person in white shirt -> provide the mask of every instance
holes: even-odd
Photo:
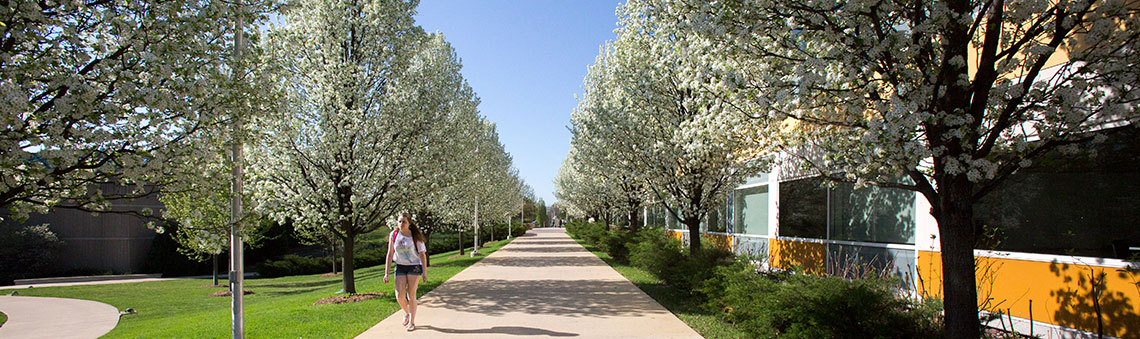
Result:
[[[417,307],[416,292],[420,279],[427,282],[427,266],[425,238],[423,234],[413,222],[410,213],[402,212],[398,218],[399,227],[389,236],[390,240],[386,257],[385,271],[383,281],[388,282],[389,268],[394,261],[396,265],[395,276],[395,288],[397,301],[405,313],[403,324],[407,331],[413,331]]]

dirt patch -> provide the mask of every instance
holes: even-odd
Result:
[[[325,273],[327,274],[323,274],[319,277],[325,278],[330,277],[342,276],[342,273]]]
[[[221,296],[231,296],[231,292],[228,290],[224,290],[226,291],[221,291],[215,292],[209,295],[212,296],[218,297]],[[248,295],[253,294],[255,293],[247,289],[243,289],[244,292],[243,295]]]
[[[217,285],[204,285],[198,286],[201,288],[219,288],[226,287],[229,285],[219,284]]]
[[[387,293],[368,292],[366,293],[361,293],[344,296],[345,295],[338,295],[324,298],[319,300],[313,304],[314,306],[324,304],[337,304],[357,302],[377,298],[386,297]]]

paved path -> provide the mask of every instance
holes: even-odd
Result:
[[[700,338],[700,335],[606,264],[567,236],[562,228],[539,228],[531,231],[461,272],[423,297],[417,315],[417,331],[408,333],[401,324],[403,312],[399,310],[362,334],[357,338],[387,338],[393,335],[427,337],[494,337],[527,336],[605,338],[651,337],[656,338]]]
[[[8,320],[0,328],[0,338],[20,338],[24,339],[41,338],[97,338],[112,330],[118,323],[119,311],[111,305],[93,301],[61,298],[43,297],[0,296],[0,311],[8,315]]]

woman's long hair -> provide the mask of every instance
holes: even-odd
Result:
[[[409,225],[409,229],[412,233],[412,237],[415,241],[422,242],[426,244],[426,238],[413,220],[412,215],[408,212],[402,212],[398,215],[408,221]]]

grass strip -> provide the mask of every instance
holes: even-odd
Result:
[[[2,312],[0,312],[0,326],[3,326],[4,322],[5,324],[8,318],[7,315]]]
[[[355,270],[357,293],[382,292],[386,297],[350,303],[313,305],[317,300],[334,295],[342,288],[341,276],[321,278],[321,274],[245,280],[245,288],[254,292],[244,297],[245,334],[250,338],[307,337],[334,338],[350,338],[358,335],[399,309],[394,297],[394,278],[383,284],[383,265]],[[164,281],[99,285],[40,287],[18,290],[21,296],[59,297],[92,300],[109,304],[121,310],[132,307],[138,314],[122,316],[117,326],[102,338],[211,338],[231,336],[231,298],[208,296],[226,288],[210,287],[211,279],[180,279]],[[417,292],[422,296],[483,257],[457,256],[458,250],[432,255],[426,283],[421,283]],[[489,255],[507,244],[509,239],[489,243],[479,251]],[[0,290],[4,296],[12,290]]]
[[[599,258],[604,261],[618,272],[692,328],[705,338],[750,338],[747,334],[700,307],[699,301],[689,295],[688,291],[684,291],[665,285],[663,281],[652,274],[640,268],[616,262],[606,253],[573,236],[573,239]]]

